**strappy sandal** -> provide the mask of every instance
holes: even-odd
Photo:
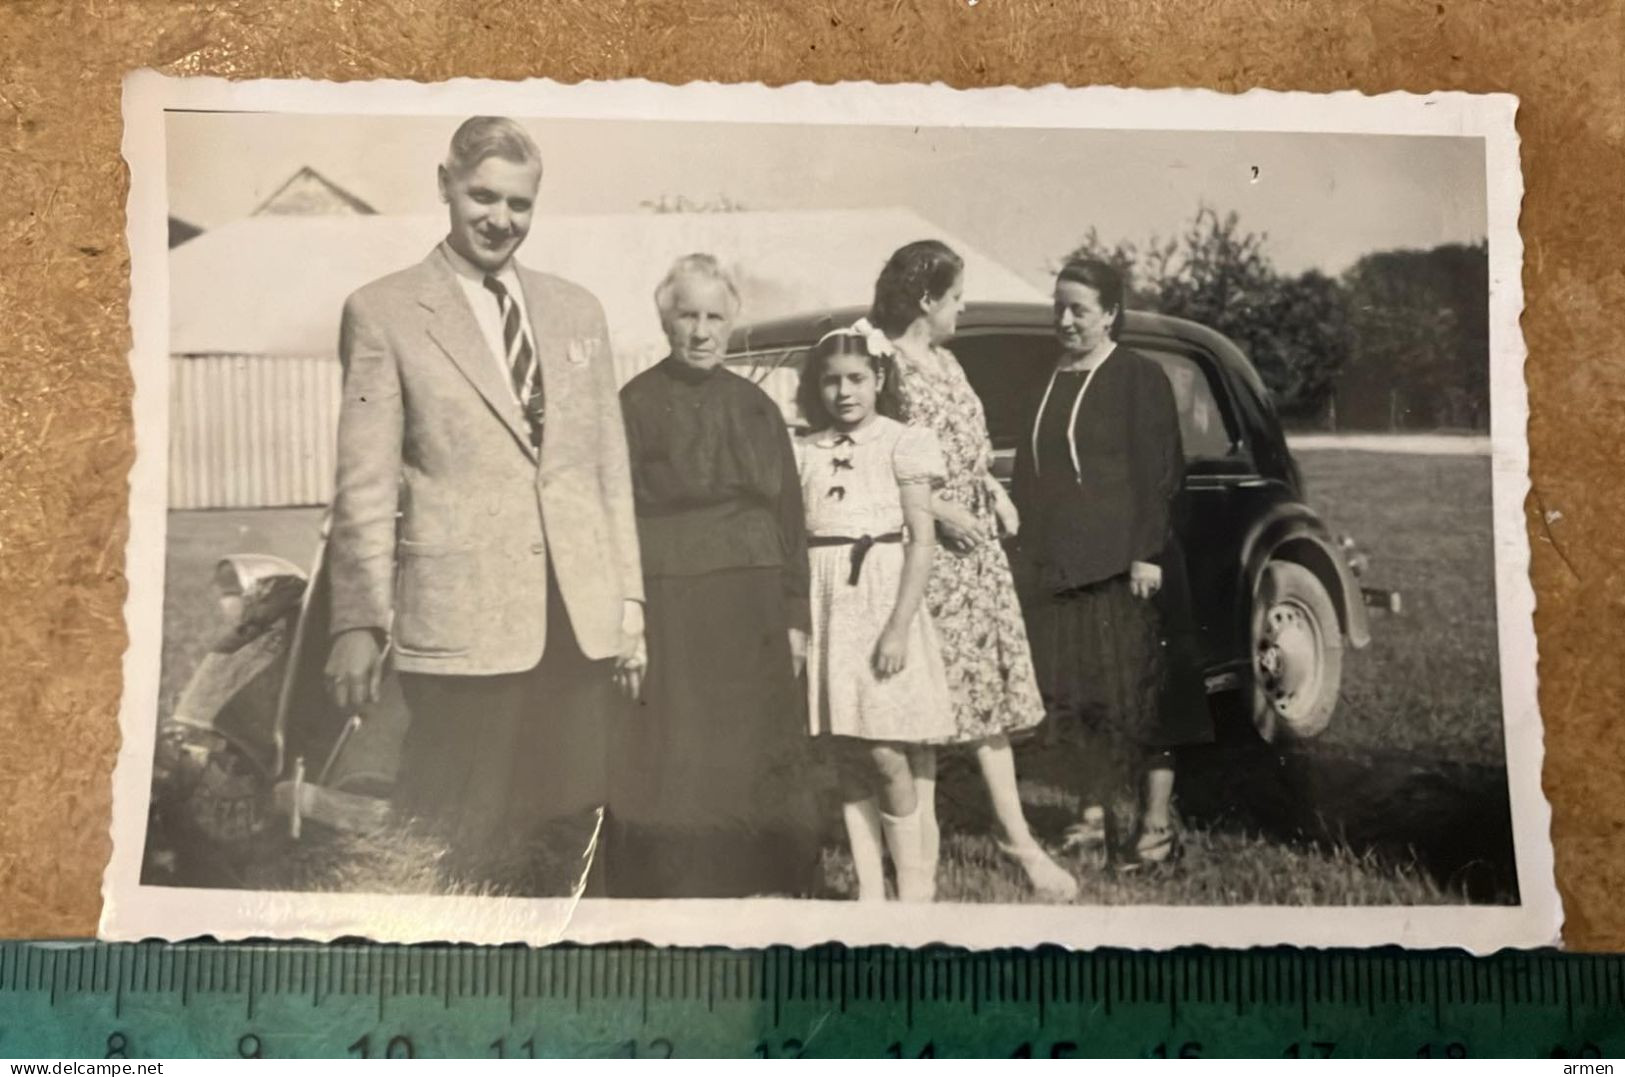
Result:
[[[1182,855],[1183,850],[1176,827],[1170,823],[1160,826],[1143,826],[1133,849],[1133,859],[1124,865],[1124,870],[1135,870],[1141,868],[1152,868],[1177,862]]]
[[[1109,842],[1107,815],[1103,809],[1092,807],[1087,809],[1079,822],[1068,827],[1063,836],[1062,846],[1063,852],[1096,852],[1106,847]]]

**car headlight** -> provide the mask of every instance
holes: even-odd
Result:
[[[298,606],[307,581],[304,572],[290,562],[270,555],[244,554],[225,557],[216,564],[213,577],[217,603],[228,627],[240,639],[255,636]]]
[[[234,566],[228,561],[222,561],[215,566],[214,583],[217,601],[227,625],[235,628],[243,622],[244,603],[241,580]]]

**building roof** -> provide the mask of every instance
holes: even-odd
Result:
[[[284,215],[375,214],[376,210],[371,205],[333,182],[309,166],[303,166],[253,211],[253,215]]]
[[[967,294],[983,300],[1043,301],[1048,296],[1007,268],[905,208],[765,212],[540,216],[518,257],[527,266],[559,274],[590,289],[604,304],[618,358],[635,369],[662,353],[664,341],[653,302],[654,289],[676,257],[699,250],[714,253],[734,270],[744,295],[743,319],[754,321],[817,308],[866,304],[885,258],[903,243],[924,238],[942,238],[967,259]],[[217,227],[170,253],[171,353],[334,354],[340,313],[346,295],[365,283],[421,260],[445,234],[445,217],[369,216],[255,216]]]
[[[171,214],[168,218],[168,247],[174,248],[198,236],[203,232],[202,228]]]

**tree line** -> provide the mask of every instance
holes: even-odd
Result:
[[[1093,228],[1069,256],[1102,259],[1119,270],[1128,286],[1130,306],[1196,320],[1229,336],[1248,354],[1272,393],[1284,420],[1296,427],[1328,429],[1487,429],[1489,420],[1488,277],[1487,243],[1447,244],[1424,250],[1394,250],[1369,253],[1336,278],[1315,270],[1290,275],[1275,268],[1267,252],[1268,235],[1243,229],[1237,215],[1202,206],[1181,234],[1107,246]]]

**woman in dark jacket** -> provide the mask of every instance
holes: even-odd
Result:
[[[1174,747],[1212,739],[1204,694],[1193,689],[1194,670],[1168,658],[1187,649],[1169,646],[1169,629],[1188,625],[1182,554],[1174,537],[1173,516],[1183,482],[1183,457],[1177,408],[1169,381],[1155,361],[1116,344],[1123,306],[1121,277],[1105,263],[1076,260],[1062,268],[1055,287],[1055,325],[1062,350],[1019,448],[1014,479],[1016,501],[1024,521],[1018,554],[1036,671],[1050,719],[1065,735],[1080,736],[1088,745],[1082,820],[1069,836],[1075,844],[1106,844],[1110,781],[1130,762],[1143,770],[1143,807],[1134,851],[1137,862],[1167,861],[1179,849],[1171,812]]]

